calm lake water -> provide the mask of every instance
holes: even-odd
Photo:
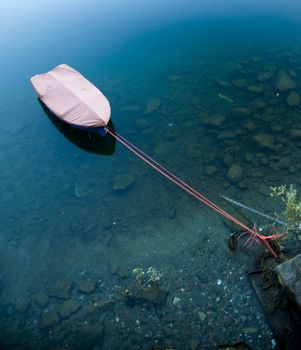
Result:
[[[70,64],[102,90],[111,103],[114,129],[215,202],[250,224],[267,225],[266,219],[230,205],[220,197],[225,195],[271,216],[282,211],[281,202],[269,197],[270,187],[289,183],[300,187],[301,120],[301,19],[297,17],[298,4],[267,1],[265,5],[213,2],[202,6],[195,1],[146,4],[142,1],[113,1],[109,4],[92,0],[85,3],[67,1],[38,4],[31,0],[26,8],[4,5],[0,20],[2,54],[0,58],[2,85],[0,104],[0,199],[0,348],[7,349],[190,349],[218,349],[218,346],[244,342],[254,349],[272,349],[274,336],[257,301],[246,272],[255,266],[263,247],[240,247],[233,254],[226,242],[233,229],[222,218],[165,179],[110,137],[100,139],[58,124],[43,110],[29,82],[31,75],[48,71],[60,63]],[[153,290],[147,290],[147,278],[153,278],[152,271],[160,279]],[[294,248],[290,255],[300,251],[300,240],[292,236]],[[144,272],[143,282],[137,274],[137,267]]]

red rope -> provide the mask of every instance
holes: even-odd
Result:
[[[145,162],[169,180],[200,201],[221,215],[225,217],[239,226],[243,228],[250,234],[254,237],[260,239],[265,245],[275,258],[277,255],[267,240],[273,238],[277,238],[280,236],[278,234],[269,236],[265,236],[258,233],[255,228],[253,229],[250,228],[211,201],[206,197],[194,189],[163,166],[145,153],[122,136],[108,127],[107,128],[107,132],[127,148]]]

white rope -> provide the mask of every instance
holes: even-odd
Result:
[[[284,226],[288,226],[288,224],[284,221],[278,219],[266,214],[259,211],[255,209],[245,205],[237,201],[223,195],[220,195],[220,197],[231,203],[236,205],[249,211],[254,213],[255,214],[265,218],[269,220]]]

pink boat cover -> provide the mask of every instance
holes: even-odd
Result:
[[[56,67],[47,73],[35,75],[31,78],[31,82],[39,97],[51,111],[67,123],[84,128],[99,127],[105,126],[109,122],[111,110],[109,102],[100,90],[99,90],[78,72],[66,64],[61,64]]]

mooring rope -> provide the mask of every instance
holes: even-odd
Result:
[[[145,153],[121,135],[115,131],[108,127],[106,129],[108,133],[127,148],[133,153],[153,168],[162,175],[182,189],[218,213],[231,221],[244,229],[254,237],[256,237],[262,241],[275,258],[277,255],[267,240],[275,237],[279,237],[278,234],[267,236],[258,233],[255,228],[253,230],[244,224],[200,193],[170,171]]]

